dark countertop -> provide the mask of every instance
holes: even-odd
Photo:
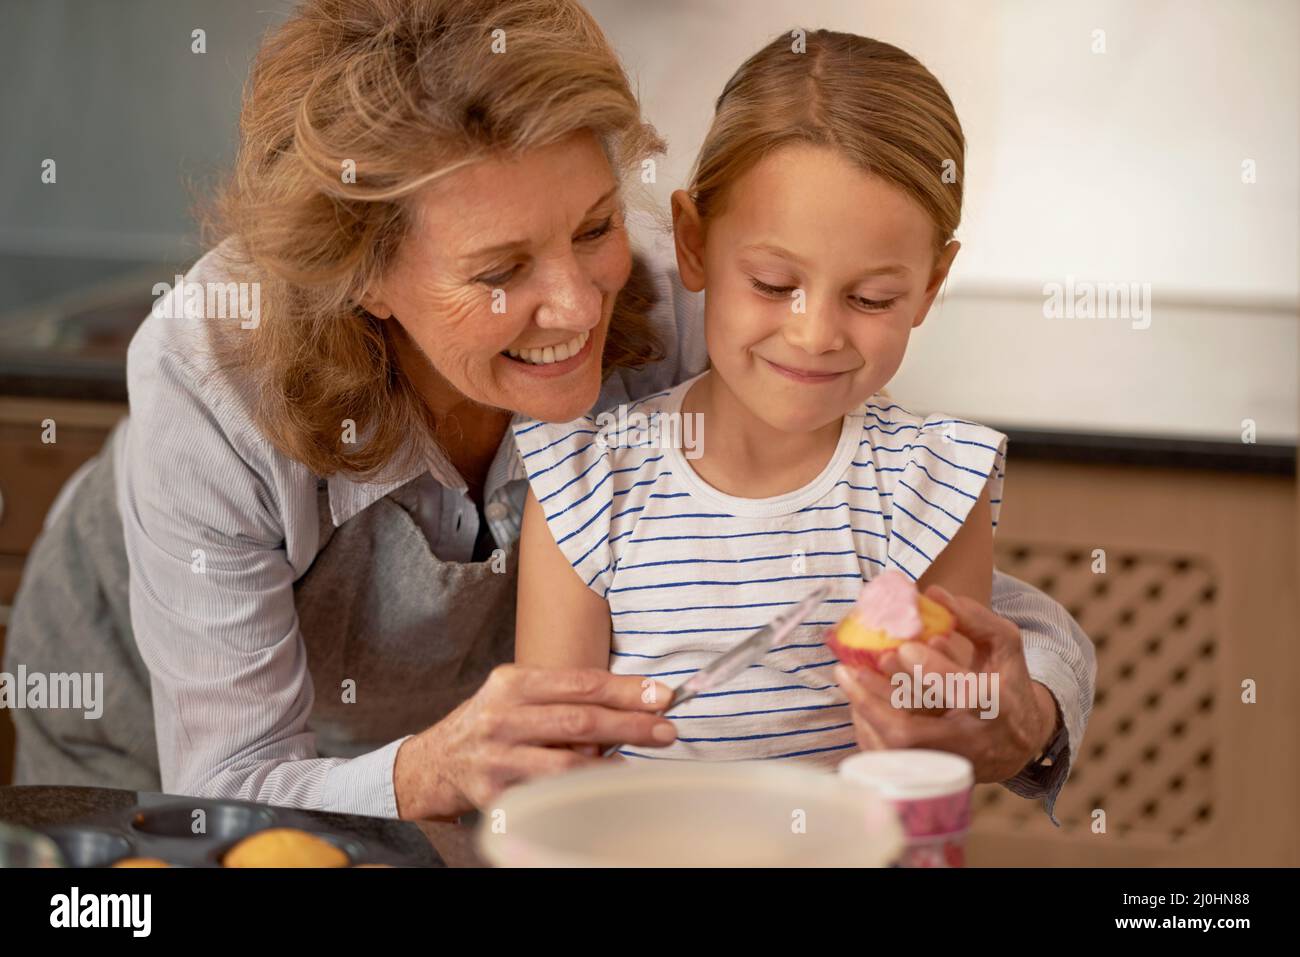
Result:
[[[1046,461],[1076,464],[1114,465],[1205,470],[1295,477],[1297,465],[1297,448],[1294,444],[1266,443],[1249,444],[1231,441],[1120,434],[1105,434],[1051,430],[1031,430],[1008,426],[990,425],[1008,435],[1008,458],[1017,461]]]
[[[37,785],[0,787],[0,821],[38,831],[63,828],[73,825],[100,825],[129,815],[131,809],[143,806],[154,808],[173,800],[182,804],[199,803],[199,799],[107,788]],[[382,818],[293,809],[271,809],[287,811],[295,817],[301,816],[322,831],[343,833],[424,865],[438,865],[438,859],[450,866],[482,866],[473,848],[473,829],[470,823],[408,822]],[[270,807],[240,802],[205,802],[255,807]]]

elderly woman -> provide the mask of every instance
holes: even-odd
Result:
[[[571,0],[310,0],[264,44],[247,87],[238,167],[216,210],[222,240],[146,318],[129,349],[130,416],[61,498],[32,556],[10,627],[7,670],[103,672],[104,717],[89,722],[78,712],[18,710],[17,781],[111,785],[406,818],[450,817],[487,802],[508,783],[593,762],[597,746],[620,741],[653,748],[676,737],[635,676],[513,667],[515,548],[527,482],[507,426],[516,414],[559,422],[655,391],[700,372],[705,361],[698,305],[675,276],[668,247],[626,213],[620,183],[663,145],[643,119],[620,65],[591,16]],[[968,604],[958,626],[1002,671],[1001,713],[991,722],[899,712],[875,719],[881,746],[907,746],[921,722],[948,721],[942,746],[972,758],[979,778],[1054,801],[1092,704],[1093,649],[1075,623],[1048,597],[999,573],[991,611]],[[258,310],[228,319],[198,309],[239,290]]]

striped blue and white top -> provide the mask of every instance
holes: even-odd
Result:
[[[835,657],[821,641],[822,632],[841,618],[864,582],[886,567],[919,578],[962,524],[988,481],[996,528],[1004,471],[1006,436],[984,426],[943,415],[916,416],[887,398],[875,395],[860,411],[845,417],[838,446],[822,473],[802,489],[771,498],[751,499],[722,494],[693,471],[687,451],[659,438],[682,433],[669,427],[694,379],[630,405],[619,421],[637,426],[633,411],[664,424],[658,436],[641,429],[637,446],[624,443],[625,436],[590,416],[564,424],[528,422],[515,426],[516,442],[554,538],[582,581],[607,600],[612,620],[611,671],[654,677],[675,686],[824,581],[832,586],[825,602],[788,640],[725,687],[703,694],[673,713],[680,737],[672,746],[649,753],[625,747],[625,756],[711,760],[797,758],[832,766],[856,746],[848,706],[832,676]]]

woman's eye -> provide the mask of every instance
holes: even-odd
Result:
[[[497,273],[478,276],[474,281],[490,288],[500,287],[514,277],[522,267],[519,263]],[[574,237],[576,242],[592,242],[598,240],[606,235],[613,229],[613,217],[611,216],[597,226]]]
[[[520,267],[516,264],[501,272],[489,275],[478,276],[474,281],[484,285],[493,288],[502,286],[512,278]]]
[[[783,298],[791,293],[797,287],[791,286],[775,286],[765,283],[754,277],[750,277],[751,283],[756,290],[766,296]]]
[[[594,228],[578,235],[575,239],[581,242],[590,242],[601,238],[610,232],[613,222],[612,216]]]

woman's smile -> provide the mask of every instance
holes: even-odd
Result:
[[[552,346],[537,348],[509,349],[500,353],[501,357],[520,373],[534,377],[547,378],[562,376],[584,367],[594,353],[594,342],[598,337],[588,330],[571,339]]]

